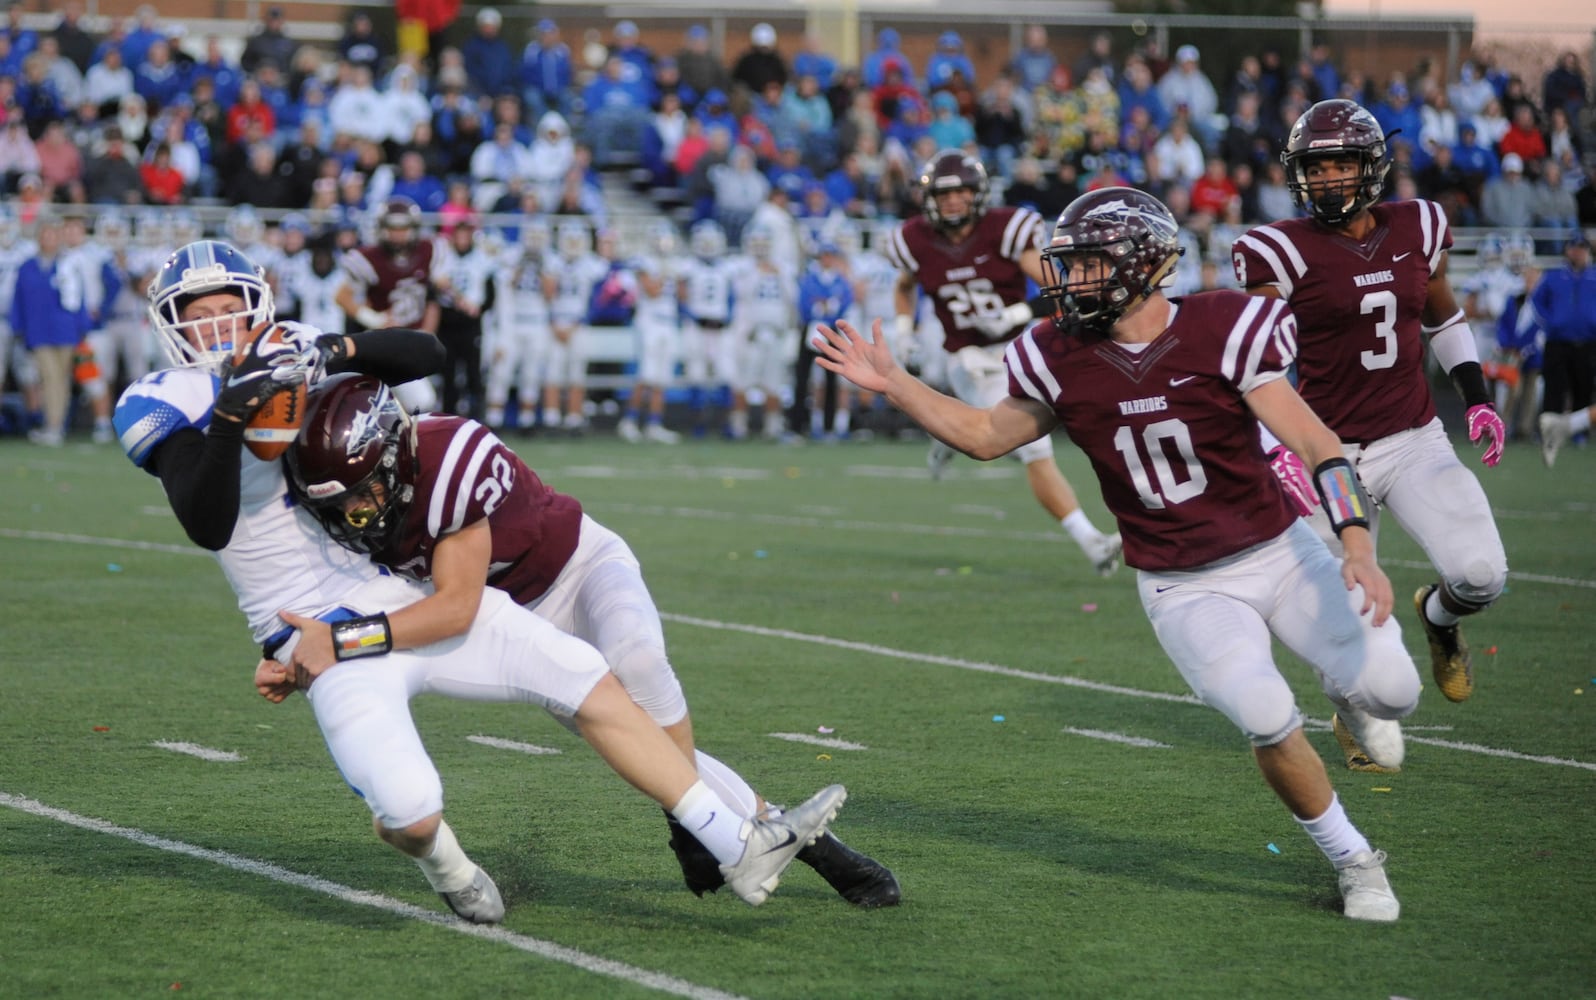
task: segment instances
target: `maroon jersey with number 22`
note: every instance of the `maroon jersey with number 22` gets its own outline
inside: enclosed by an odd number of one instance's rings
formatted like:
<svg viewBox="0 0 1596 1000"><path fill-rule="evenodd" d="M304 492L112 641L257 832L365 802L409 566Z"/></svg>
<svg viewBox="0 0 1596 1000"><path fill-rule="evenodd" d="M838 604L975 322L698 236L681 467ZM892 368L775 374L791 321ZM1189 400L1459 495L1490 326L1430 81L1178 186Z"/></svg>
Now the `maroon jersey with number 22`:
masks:
<svg viewBox="0 0 1596 1000"><path fill-rule="evenodd" d="M488 585L507 591L517 603L525 604L545 594L576 550L582 516L580 502L545 485L524 462L485 426L474 421L447 415L424 415L416 418L415 493L391 547L373 555L377 561L414 580L430 579L434 549L439 540L487 517L493 537Z"/></svg>
<svg viewBox="0 0 1596 1000"><path fill-rule="evenodd" d="M1230 556L1283 533L1296 517L1262 453L1256 419L1241 397L1253 388L1284 376L1295 352L1295 322L1282 301L1217 290L1172 300L1171 322L1160 336L1146 345L1123 345L1094 334L1062 330L1050 319L1009 344L1005 356L1011 397L1037 401L1053 411L1070 437L1088 456L1099 480L1104 501L1119 523L1127 565L1150 571L1193 569Z"/></svg>

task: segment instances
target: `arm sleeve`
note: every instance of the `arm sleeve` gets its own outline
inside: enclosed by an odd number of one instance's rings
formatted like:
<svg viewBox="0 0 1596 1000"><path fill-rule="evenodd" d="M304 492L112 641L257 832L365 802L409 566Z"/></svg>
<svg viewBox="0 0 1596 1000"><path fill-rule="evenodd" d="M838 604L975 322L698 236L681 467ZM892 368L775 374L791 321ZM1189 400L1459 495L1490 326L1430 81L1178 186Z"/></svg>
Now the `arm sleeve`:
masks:
<svg viewBox="0 0 1596 1000"><path fill-rule="evenodd" d="M228 544L239 513L242 451L244 424L225 420L212 420L209 430L203 433L191 427L177 431L155 448L147 467L159 476L173 510L190 539L205 549L217 552Z"/></svg>
<svg viewBox="0 0 1596 1000"><path fill-rule="evenodd" d="M382 329L350 335L356 344L356 355L328 367L331 373L350 371L373 376L394 385L440 373L445 363L445 349L437 337L421 331L406 329Z"/></svg>

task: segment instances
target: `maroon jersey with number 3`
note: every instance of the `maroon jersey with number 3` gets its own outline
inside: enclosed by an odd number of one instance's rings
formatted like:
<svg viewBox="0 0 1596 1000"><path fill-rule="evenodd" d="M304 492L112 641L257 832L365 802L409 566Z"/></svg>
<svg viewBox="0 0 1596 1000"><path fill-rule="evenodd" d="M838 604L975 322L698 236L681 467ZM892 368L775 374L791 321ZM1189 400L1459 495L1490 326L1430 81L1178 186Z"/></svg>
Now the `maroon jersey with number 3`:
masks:
<svg viewBox="0 0 1596 1000"><path fill-rule="evenodd" d="M1217 290L1174 300L1171 323L1159 337L1136 351L1095 334L1064 331L1049 319L1011 343L1005 354L1010 396L1039 402L1051 410L1094 467L1106 505L1118 520L1127 565L1150 571L1195 569L1282 534L1296 517L1260 446L1257 421L1241 397L1253 388L1284 376L1295 351L1293 314L1281 301Z"/></svg>
<svg viewBox="0 0 1596 1000"><path fill-rule="evenodd" d="M1428 284L1453 242L1443 211L1432 201L1381 203L1370 208L1377 226L1363 242L1355 241L1305 217L1256 227L1233 244L1233 261L1238 281L1245 287L1275 284L1298 318L1300 345L1298 359L1299 393L1343 442L1365 443L1428 423L1436 414L1425 372L1425 348L1420 318L1428 296Z"/></svg>
<svg viewBox="0 0 1596 1000"><path fill-rule="evenodd" d="M428 302L432 297L430 274L433 258L433 243L419 238L404 254L394 254L382 246L363 246L350 251L342 258L343 268L359 298L363 295L366 305L375 310L387 313L391 326L416 327L422 322Z"/></svg>
<svg viewBox="0 0 1596 1000"><path fill-rule="evenodd" d="M977 326L977 317L997 317L1007 306L1027 300L1027 276L1018 264L1026 250L1041 248L1046 228L1040 215L1028 208L999 207L986 211L963 242L953 244L921 216L910 219L894 231L887 242L886 255L898 269L914 274L923 290L932 299L944 332L944 349L951 353L968 346L1001 343L1020 333L1024 325L1016 325L1002 336L991 338Z"/></svg>
<svg viewBox="0 0 1596 1000"><path fill-rule="evenodd" d="M576 550L582 516L580 502L545 485L529 467L482 423L444 414L417 417L414 460L415 493L391 547L373 555L375 560L414 580L430 579L434 549L439 540L487 517L493 539L488 585L507 591L517 603L525 604L545 594Z"/></svg>

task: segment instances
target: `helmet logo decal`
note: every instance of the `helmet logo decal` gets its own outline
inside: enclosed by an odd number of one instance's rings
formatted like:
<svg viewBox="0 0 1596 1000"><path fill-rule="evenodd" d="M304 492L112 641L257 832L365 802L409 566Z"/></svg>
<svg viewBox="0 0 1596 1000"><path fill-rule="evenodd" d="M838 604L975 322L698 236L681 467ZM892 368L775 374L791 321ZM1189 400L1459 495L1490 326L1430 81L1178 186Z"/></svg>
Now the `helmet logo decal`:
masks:
<svg viewBox="0 0 1596 1000"><path fill-rule="evenodd" d="M389 397L385 388L374 395L371 405L367 409L356 412L351 419L346 444L346 453L351 456L361 454L373 443L383 438L386 432L380 420L380 416Z"/></svg>

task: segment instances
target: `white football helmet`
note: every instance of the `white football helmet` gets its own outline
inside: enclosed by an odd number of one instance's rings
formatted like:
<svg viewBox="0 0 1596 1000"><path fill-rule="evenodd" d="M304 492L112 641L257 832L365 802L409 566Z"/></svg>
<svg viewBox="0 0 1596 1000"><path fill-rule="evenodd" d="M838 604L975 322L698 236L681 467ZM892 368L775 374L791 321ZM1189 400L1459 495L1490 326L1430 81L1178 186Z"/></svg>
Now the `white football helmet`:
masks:
<svg viewBox="0 0 1596 1000"><path fill-rule="evenodd" d="M224 225L228 239L235 247L252 247L260 243L264 236L265 226L253 207L247 204L235 207L227 216Z"/></svg>
<svg viewBox="0 0 1596 1000"><path fill-rule="evenodd" d="M520 244L524 250L538 254L547 254L551 244L551 231L548 221L542 217L531 217L521 222L519 229Z"/></svg>
<svg viewBox="0 0 1596 1000"><path fill-rule="evenodd" d="M272 293L263 270L251 262L242 252L222 241L202 240L185 245L171 255L157 272L148 289L149 317L172 366L205 368L219 375L230 358L236 338L257 326L275 319ZM198 297L228 292L239 296L243 307L235 312L191 320L183 319L183 310Z"/></svg>
<svg viewBox="0 0 1596 1000"><path fill-rule="evenodd" d="M674 224L668 219L661 218L654 221L650 226L647 239L650 252L658 255L662 258L669 258L677 252L680 242L679 234Z"/></svg>
<svg viewBox="0 0 1596 1000"><path fill-rule="evenodd" d="M589 229L585 224L568 222L560 225L556 233L556 241L557 251L562 258L573 259L587 254L592 249L592 239Z"/></svg>
<svg viewBox="0 0 1596 1000"><path fill-rule="evenodd" d="M859 228L851 223L845 223L835 226L831 234L831 239L838 247L843 256L850 259L860 253L862 249L862 234Z"/></svg>
<svg viewBox="0 0 1596 1000"><path fill-rule="evenodd" d="M1535 256L1535 248L1533 240L1524 232L1513 232L1505 239L1502 254L1503 261L1509 270L1516 274L1533 264Z"/></svg>
<svg viewBox="0 0 1596 1000"><path fill-rule="evenodd" d="M200 241L204 238L204 226L192 210L182 209L172 213L170 220L169 241L181 246Z"/></svg>
<svg viewBox="0 0 1596 1000"><path fill-rule="evenodd" d="M770 230L764 226L751 226L745 231L743 240L745 249L750 256L759 261L768 261L774 251L774 238Z"/></svg>
<svg viewBox="0 0 1596 1000"><path fill-rule="evenodd" d="M170 238L171 229L164 213L151 209L139 211L135 219L134 236L136 245L144 249L163 249L172 242Z"/></svg>
<svg viewBox="0 0 1596 1000"><path fill-rule="evenodd" d="M691 229L689 238L690 250L695 256L707 260L721 256L726 252L727 241L724 229L716 221L706 219L695 223Z"/></svg>

